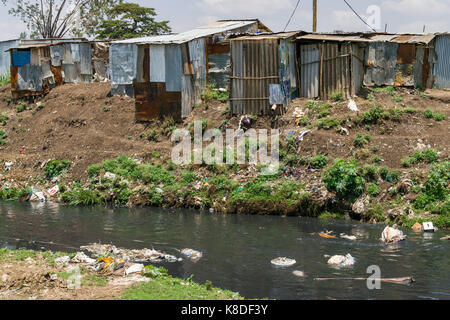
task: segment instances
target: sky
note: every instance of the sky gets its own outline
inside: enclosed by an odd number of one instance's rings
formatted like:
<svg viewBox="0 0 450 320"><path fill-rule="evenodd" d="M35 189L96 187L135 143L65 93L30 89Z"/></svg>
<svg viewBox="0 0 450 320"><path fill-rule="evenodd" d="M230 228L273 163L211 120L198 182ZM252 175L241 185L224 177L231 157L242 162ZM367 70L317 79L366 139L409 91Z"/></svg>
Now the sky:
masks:
<svg viewBox="0 0 450 320"><path fill-rule="evenodd" d="M258 18L274 32L283 31L287 22L298 0L128 0L144 6L155 8L158 15L156 20L168 20L173 32L179 33L222 19L243 19ZM362 17L378 31L384 31L387 23L387 31L391 33L422 33L425 25L425 33L450 31L450 19L446 18L450 15L450 0L347 0ZM318 32L347 31L371 31L348 7L343 0L318 0ZM16 39L22 31L26 31L26 27L18 18L9 16L7 8L0 5L0 40ZM312 31L312 0L300 0L299 6L286 31L295 31L299 30Z"/></svg>

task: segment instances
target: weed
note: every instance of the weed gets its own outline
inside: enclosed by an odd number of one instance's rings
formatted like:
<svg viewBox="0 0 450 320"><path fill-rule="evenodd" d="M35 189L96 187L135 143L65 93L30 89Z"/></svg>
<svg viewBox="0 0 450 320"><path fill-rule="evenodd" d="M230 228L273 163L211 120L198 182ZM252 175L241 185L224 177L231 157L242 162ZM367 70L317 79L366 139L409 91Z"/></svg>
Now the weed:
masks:
<svg viewBox="0 0 450 320"><path fill-rule="evenodd" d="M332 100L336 102L340 102L344 100L344 96L343 92L336 92L332 93L330 97L331 99Z"/></svg>
<svg viewBox="0 0 450 320"><path fill-rule="evenodd" d="M310 166L315 169L319 169L323 168L327 165L328 161L328 158L325 156L321 155L317 155L317 156L310 158L309 161L308 160Z"/></svg>
<svg viewBox="0 0 450 320"><path fill-rule="evenodd" d="M70 161L66 160L52 160L47 163L44 170L47 179L51 179L67 172L67 169L70 165Z"/></svg>
<svg viewBox="0 0 450 320"><path fill-rule="evenodd" d="M353 199L359 197L364 191L365 183L365 179L358 174L357 163L354 161L348 161L341 159L337 159L332 166L327 169L324 173L322 177L326 187L330 191L336 191L339 196L344 197L352 198Z"/></svg>

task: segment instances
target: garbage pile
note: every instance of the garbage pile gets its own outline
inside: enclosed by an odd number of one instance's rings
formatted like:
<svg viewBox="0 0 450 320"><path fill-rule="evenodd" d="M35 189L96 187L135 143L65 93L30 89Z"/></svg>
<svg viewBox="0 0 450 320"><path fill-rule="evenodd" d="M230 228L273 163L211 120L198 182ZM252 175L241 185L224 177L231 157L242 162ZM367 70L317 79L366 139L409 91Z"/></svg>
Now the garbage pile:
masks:
<svg viewBox="0 0 450 320"><path fill-rule="evenodd" d="M271 262L273 265L285 267L291 266L295 264L296 262L296 260L284 257L281 257L271 260Z"/></svg>
<svg viewBox="0 0 450 320"><path fill-rule="evenodd" d="M83 250L86 250L91 253L98 257L112 257L116 259L121 259L126 262L174 262L181 261L181 258L177 258L172 255L165 254L159 251L153 249L149 249L145 248L140 250L135 249L131 250L118 248L113 245L101 244L90 244L90 245L79 247Z"/></svg>
<svg viewBox="0 0 450 320"><path fill-rule="evenodd" d="M341 255L337 255L333 256L329 259L327 263L330 264L342 267L347 267L352 266L355 262L355 258L350 255L352 254L348 254L345 256Z"/></svg>

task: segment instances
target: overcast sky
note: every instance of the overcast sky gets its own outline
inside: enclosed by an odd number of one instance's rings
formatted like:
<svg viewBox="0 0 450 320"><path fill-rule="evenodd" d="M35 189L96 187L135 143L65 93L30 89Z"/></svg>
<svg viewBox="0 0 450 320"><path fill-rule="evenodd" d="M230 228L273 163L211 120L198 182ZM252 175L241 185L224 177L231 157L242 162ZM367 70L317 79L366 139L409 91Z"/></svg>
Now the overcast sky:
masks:
<svg viewBox="0 0 450 320"><path fill-rule="evenodd" d="M259 18L266 25L274 31L282 31L298 0L136 0L132 1L145 6L155 8L158 15L157 20L168 20L174 32L182 32L221 19ZM375 11L366 12L371 5L380 7L379 31L384 31L385 25L388 24L387 31L393 33L421 33L425 24L427 32L433 32L450 31L450 0L347 0L359 14L370 22L377 22ZM328 32L337 30L346 31L370 31L346 5L343 0L318 0L318 32ZM0 17L0 40L6 40L16 38L27 29L19 19L8 15L8 10L1 6ZM312 0L300 0L300 4L287 30L299 30L312 31Z"/></svg>

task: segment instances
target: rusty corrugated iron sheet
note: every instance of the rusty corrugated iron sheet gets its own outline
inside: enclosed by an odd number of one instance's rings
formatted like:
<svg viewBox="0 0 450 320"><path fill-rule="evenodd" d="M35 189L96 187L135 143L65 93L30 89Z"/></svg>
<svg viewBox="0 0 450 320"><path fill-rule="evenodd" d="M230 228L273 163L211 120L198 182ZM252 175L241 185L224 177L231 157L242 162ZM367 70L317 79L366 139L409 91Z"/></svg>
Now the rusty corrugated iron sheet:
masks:
<svg viewBox="0 0 450 320"><path fill-rule="evenodd" d="M446 89L450 88L450 35L439 35L435 42L435 52L437 57L433 72L435 86L439 89Z"/></svg>

